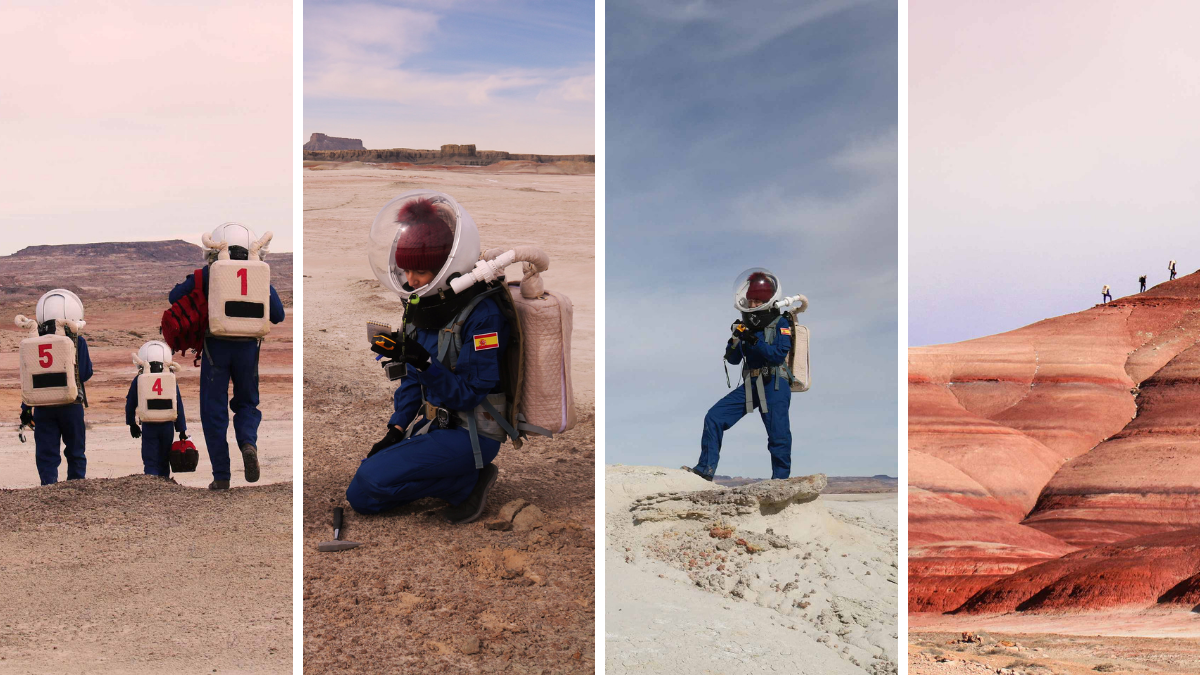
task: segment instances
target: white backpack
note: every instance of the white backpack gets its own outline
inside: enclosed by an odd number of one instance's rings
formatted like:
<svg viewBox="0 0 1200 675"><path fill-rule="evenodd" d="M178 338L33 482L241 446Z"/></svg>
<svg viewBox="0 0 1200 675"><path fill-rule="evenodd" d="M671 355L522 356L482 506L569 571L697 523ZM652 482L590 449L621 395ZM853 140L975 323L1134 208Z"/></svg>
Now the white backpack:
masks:
<svg viewBox="0 0 1200 675"><path fill-rule="evenodd" d="M19 327L33 328L34 334L20 341L19 350L22 397L22 402L31 407L70 405L81 401L82 384L78 378L78 353L75 339L65 334L68 327L76 336L83 322L56 320L54 334L37 335L37 322L24 316L16 316L16 323Z"/></svg>
<svg viewBox="0 0 1200 675"><path fill-rule="evenodd" d="M175 373L180 367L175 361L165 365L163 372L152 373L148 362L142 361L135 352L132 360L139 368L137 379L137 391L138 395L137 416L142 423L151 422L174 422L177 418L176 378Z"/></svg>
<svg viewBox="0 0 1200 675"><path fill-rule="evenodd" d="M208 269L208 321L210 334L219 337L262 337L270 333L270 268L268 264L258 259L258 250L269 242L272 234L268 232L259 240L251 245L248 260L231 260L226 242L204 241L207 247L220 249L217 260L211 263Z"/></svg>
<svg viewBox="0 0 1200 675"><path fill-rule="evenodd" d="M526 298L515 284L509 284L509 290L520 321L523 362L521 385L520 411L527 423L559 434L574 427L576 422L571 375L571 337L573 326L573 304L566 295L552 291L545 291L535 298Z"/></svg>

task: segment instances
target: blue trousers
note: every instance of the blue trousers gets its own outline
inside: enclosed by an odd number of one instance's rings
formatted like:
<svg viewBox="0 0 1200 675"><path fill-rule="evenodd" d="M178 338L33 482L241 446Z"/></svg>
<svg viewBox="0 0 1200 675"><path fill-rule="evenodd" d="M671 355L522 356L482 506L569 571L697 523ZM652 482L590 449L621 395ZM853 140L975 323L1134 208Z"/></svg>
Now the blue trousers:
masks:
<svg viewBox="0 0 1200 675"><path fill-rule="evenodd" d="M85 451L86 435L83 404L78 403L64 406L37 407L33 408L35 452L35 461L42 485L58 483L58 468L62 460L60 453L60 441L64 447L62 453L67 458L67 480L85 479L86 465Z"/></svg>
<svg viewBox="0 0 1200 675"><path fill-rule="evenodd" d="M166 477L170 477L169 453L171 446L174 441L174 422L151 422L141 424L141 450L145 474Z"/></svg>
<svg viewBox="0 0 1200 675"><path fill-rule="evenodd" d="M215 480L229 480L231 476L229 448L227 438L230 414L232 409L235 438L239 446L243 443L257 444L257 432L262 416L259 410L258 371L259 346L257 341L232 341L209 337L206 341L201 367L200 390L200 412L202 427ZM229 386L232 379L233 397L229 399Z"/></svg>
<svg viewBox="0 0 1200 675"><path fill-rule="evenodd" d="M779 389L775 390L775 376L764 380L768 412L762 412L756 387L752 389L753 408L758 409L768 435L768 449L771 455L772 479L787 479L790 475L791 437L789 411L791 396L790 388L784 380L779 380ZM702 437L700 458L694 470L704 476L713 476L717 468L724 432L732 427L746 415L744 387L737 387L711 407L705 417Z"/></svg>
<svg viewBox="0 0 1200 675"><path fill-rule="evenodd" d="M354 510L363 514L375 514L426 497L438 497L456 505L466 500L479 479L467 429L458 428L448 430L436 429L391 446L362 461L346 492L347 501ZM491 463L499 452L501 442L481 436L478 441L485 464Z"/></svg>

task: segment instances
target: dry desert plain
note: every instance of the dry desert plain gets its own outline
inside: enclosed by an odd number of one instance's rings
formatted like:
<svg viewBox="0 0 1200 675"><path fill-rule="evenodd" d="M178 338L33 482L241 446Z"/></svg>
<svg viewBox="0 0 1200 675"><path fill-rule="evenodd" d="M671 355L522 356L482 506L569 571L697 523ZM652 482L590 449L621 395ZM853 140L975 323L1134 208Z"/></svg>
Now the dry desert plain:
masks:
<svg viewBox="0 0 1200 675"><path fill-rule="evenodd" d="M412 170L359 164L308 163L304 176L305 229L304 430L304 667L310 673L442 672L588 673L595 672L594 478L594 295L594 176L535 173L538 166L434 167ZM365 545L342 553L318 553L317 544L331 537L331 510L345 504L345 490L358 465L386 429L394 391L368 349L363 325L370 319L399 323L400 301L380 287L366 260L367 233L377 212L390 198L420 187L447 192L469 211L480 229L483 248L530 244L541 246L550 256L550 270L542 275L547 288L565 293L574 302L573 376L578 427L551 440L532 439L519 451L506 444L495 462L501 472L483 519L470 525L450 526L437 515L446 502L428 498L380 516L360 516L346 508L345 537ZM503 505L521 498L541 510L524 531L495 531L484 527Z"/></svg>
<svg viewBox="0 0 1200 675"><path fill-rule="evenodd" d="M169 289L202 263L200 247L178 241L34 247L0 258L0 400L5 420L0 426L0 596L0 671L26 673L103 673L222 672L269 673L291 672L291 516L292 374L291 254L269 254L274 283L288 309L288 318L265 339L260 370L261 407L264 417L259 439L262 479L252 488L242 481L240 457L234 452L234 489L219 494L203 489L212 479L198 416L198 368L182 356L179 382L191 435L202 456L197 472L177 475L175 483L141 475L140 442L131 438L124 420L125 395L136 371L129 357L145 341L155 339ZM86 336L95 373L87 385L87 481L65 481L65 463L60 469L60 484L38 487L31 432L23 445L17 436L20 390L16 345L28 334L11 323L15 314L33 315L38 296L56 286L74 290L85 303Z"/></svg>
<svg viewBox="0 0 1200 675"><path fill-rule="evenodd" d="M910 655L924 672L955 672L928 652L950 632L987 631L1028 663L1016 670L1034 672L1039 664L1055 672L1078 672L1082 666L1108 672L1199 672L1195 638L1200 635L1200 388L1200 274L1195 273L1078 313L1048 319L1010 332L954 344L909 349L909 503ZM968 644L970 653L996 648L994 644ZM1094 645L1091 655L1076 643Z"/></svg>

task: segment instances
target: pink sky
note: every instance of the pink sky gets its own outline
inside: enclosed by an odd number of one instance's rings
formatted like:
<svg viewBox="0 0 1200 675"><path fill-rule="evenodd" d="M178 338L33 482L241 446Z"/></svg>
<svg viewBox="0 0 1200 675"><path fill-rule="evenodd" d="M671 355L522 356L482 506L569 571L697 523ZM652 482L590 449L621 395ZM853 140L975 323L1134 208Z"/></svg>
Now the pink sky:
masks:
<svg viewBox="0 0 1200 675"><path fill-rule="evenodd" d="M0 11L0 126L4 134L4 158L0 168L0 227L6 233L0 251L4 255L31 244L181 238L198 243L200 233L228 220L242 221L259 232L274 230L273 251L292 250L292 2L283 0L250 3L228 0L172 4L142 0L111 2L7 0Z"/></svg>
<svg viewBox="0 0 1200 675"><path fill-rule="evenodd" d="M1200 66L1200 3L1179 0L1140 3L1097 0L978 2L915 0L910 4L909 52L910 134L910 342L915 345L989 334L1088 306L1099 300L1101 285L1111 284L1115 296L1136 292L1137 276L1149 273L1151 285L1164 280L1167 260L1178 259L1180 274L1200 268Z"/></svg>

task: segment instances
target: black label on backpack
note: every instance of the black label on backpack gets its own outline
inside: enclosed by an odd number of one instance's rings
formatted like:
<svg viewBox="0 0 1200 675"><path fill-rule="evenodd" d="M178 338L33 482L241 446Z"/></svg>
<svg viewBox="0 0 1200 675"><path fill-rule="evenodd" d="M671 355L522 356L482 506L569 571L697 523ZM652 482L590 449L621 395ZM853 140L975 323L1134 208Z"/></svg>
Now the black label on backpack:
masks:
<svg viewBox="0 0 1200 675"><path fill-rule="evenodd" d="M66 373L32 374L32 385L34 389L61 387L67 387L67 377Z"/></svg>
<svg viewBox="0 0 1200 675"><path fill-rule="evenodd" d="M168 410L172 408L172 401L168 399L147 399L146 404L147 410Z"/></svg>
<svg viewBox="0 0 1200 675"><path fill-rule="evenodd" d="M260 319L264 317L265 313L265 308L263 303L257 303L242 301L227 301L225 304L225 316L233 318L255 318Z"/></svg>

